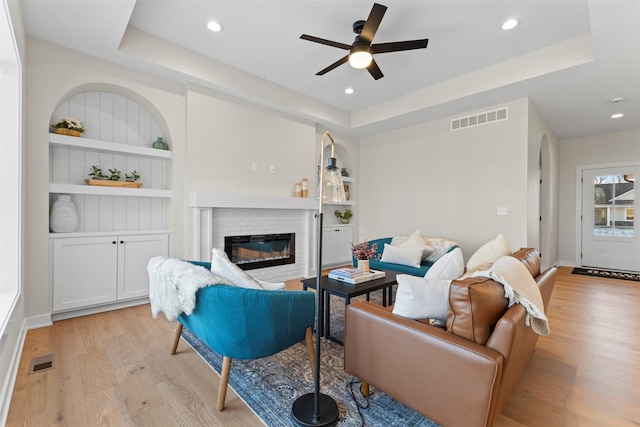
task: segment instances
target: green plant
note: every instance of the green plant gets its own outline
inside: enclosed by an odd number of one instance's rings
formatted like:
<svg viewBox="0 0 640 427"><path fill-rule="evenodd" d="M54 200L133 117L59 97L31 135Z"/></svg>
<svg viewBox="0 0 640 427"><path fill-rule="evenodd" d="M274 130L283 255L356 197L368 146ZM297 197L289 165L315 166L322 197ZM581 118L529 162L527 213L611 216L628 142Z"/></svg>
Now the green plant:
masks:
<svg viewBox="0 0 640 427"><path fill-rule="evenodd" d="M54 128L63 128L75 130L79 132L84 133L85 129L82 123L78 120L70 117L66 117L59 120L55 123L51 125Z"/></svg>
<svg viewBox="0 0 640 427"><path fill-rule="evenodd" d="M106 180L107 178L103 173L102 169L94 165L90 168L88 175L92 177L94 179Z"/></svg>
<svg viewBox="0 0 640 427"><path fill-rule="evenodd" d="M118 169L114 168L110 168L109 171L112 174L106 179L113 181L119 181L122 173Z"/></svg>
<svg viewBox="0 0 640 427"><path fill-rule="evenodd" d="M140 179L140 175L138 174L136 170L135 170L130 173L132 174L126 174L125 172L125 179L126 181L135 182Z"/></svg>
<svg viewBox="0 0 640 427"><path fill-rule="evenodd" d="M353 215L351 210L350 209L346 209L343 214L340 210L336 210L334 211L334 215L338 218L347 220L351 218Z"/></svg>

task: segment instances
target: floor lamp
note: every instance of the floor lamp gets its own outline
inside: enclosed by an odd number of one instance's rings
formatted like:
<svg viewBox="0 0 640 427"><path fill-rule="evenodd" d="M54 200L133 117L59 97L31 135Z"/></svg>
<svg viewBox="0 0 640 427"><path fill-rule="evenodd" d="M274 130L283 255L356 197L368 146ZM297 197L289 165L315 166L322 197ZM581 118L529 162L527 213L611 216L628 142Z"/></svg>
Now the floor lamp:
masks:
<svg viewBox="0 0 640 427"><path fill-rule="evenodd" d="M335 150L335 143L329 132L324 132L322 139L320 165L324 165L324 155L326 138L329 137L331 144L331 156L328 161L326 169L322 170L321 179L319 186L319 206L317 216L317 258L316 271L317 275L316 288L316 323L314 392L300 396L294 403L291 411L292 419L297 426L330 426L336 424L339 414L338 406L334 399L327 395L320 393L320 336L319 331L322 324L322 298L323 294L322 285L322 248L323 202L345 202L346 198L341 175L336 165Z"/></svg>

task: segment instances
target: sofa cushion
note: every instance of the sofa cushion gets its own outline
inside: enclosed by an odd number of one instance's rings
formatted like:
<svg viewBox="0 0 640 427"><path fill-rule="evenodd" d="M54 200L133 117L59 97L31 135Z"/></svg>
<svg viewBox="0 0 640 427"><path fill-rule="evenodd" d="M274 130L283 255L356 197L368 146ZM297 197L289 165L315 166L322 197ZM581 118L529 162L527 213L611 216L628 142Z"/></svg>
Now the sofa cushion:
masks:
<svg viewBox="0 0 640 427"><path fill-rule="evenodd" d="M500 319L507 309L509 300L505 297L504 287L500 284L491 279L483 277L471 277L452 281L449 292L449 307L447 315L446 330L450 332L479 344L485 345L496 322Z"/></svg>
<svg viewBox="0 0 640 427"><path fill-rule="evenodd" d="M421 259L422 261L423 248L407 248L386 244L385 243L381 260L383 262L394 263L416 267L420 267Z"/></svg>
<svg viewBox="0 0 640 427"><path fill-rule="evenodd" d="M398 274L397 279L398 285L395 303L393 307L393 313L405 317L413 319L435 319L444 323L446 321L448 308L448 297L450 280L442 279L429 279L403 274Z"/></svg>
<svg viewBox="0 0 640 427"><path fill-rule="evenodd" d="M430 268L425 275L425 279L445 279L452 280L461 277L464 272L464 262L462 252L460 248L456 248L439 258Z"/></svg>
<svg viewBox="0 0 640 427"><path fill-rule="evenodd" d="M505 296L505 291L502 285L491 279L484 277L468 277L452 281L449 294L449 307L447 318L446 329L450 332L480 344L485 345L492 332L494 326L507 309L509 301ZM534 249L524 247L511 255L523 263L534 278L540 274L540 257Z"/></svg>
<svg viewBox="0 0 640 427"><path fill-rule="evenodd" d="M470 258L467 263L467 271L468 273L482 269L487 269L498 259L503 256L510 255L511 251L507 242L503 235L499 234L496 238L486 243L477 250Z"/></svg>
<svg viewBox="0 0 640 427"><path fill-rule="evenodd" d="M431 247L427 245L419 230L415 230L412 234L405 239L404 238L395 245L404 248L421 248L423 252L422 259L424 259L430 255L434 251ZM391 245L394 245L393 240L392 241Z"/></svg>

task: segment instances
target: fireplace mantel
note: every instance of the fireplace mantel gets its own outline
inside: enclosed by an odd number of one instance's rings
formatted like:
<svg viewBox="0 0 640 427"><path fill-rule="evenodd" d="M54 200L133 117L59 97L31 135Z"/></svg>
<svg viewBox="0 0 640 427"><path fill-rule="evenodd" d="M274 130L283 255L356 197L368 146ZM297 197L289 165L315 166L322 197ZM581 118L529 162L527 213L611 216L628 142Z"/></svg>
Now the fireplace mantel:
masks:
<svg viewBox="0 0 640 427"><path fill-rule="evenodd" d="M193 208L236 208L259 209L290 209L313 210L318 208L318 201L314 199L276 196L262 196L250 195L230 194L207 192L190 192L190 206Z"/></svg>

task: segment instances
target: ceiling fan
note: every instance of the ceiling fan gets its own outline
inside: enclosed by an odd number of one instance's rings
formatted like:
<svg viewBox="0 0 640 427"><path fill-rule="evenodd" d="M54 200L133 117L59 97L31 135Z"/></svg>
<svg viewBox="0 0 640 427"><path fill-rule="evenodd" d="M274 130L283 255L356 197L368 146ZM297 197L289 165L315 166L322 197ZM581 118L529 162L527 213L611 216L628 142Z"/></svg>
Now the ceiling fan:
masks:
<svg viewBox="0 0 640 427"><path fill-rule="evenodd" d="M306 40L342 49L349 51L349 54L320 71L315 75L323 75L348 61L353 68L366 68L376 81L384 76L373 57L374 54L384 53L408 50L422 49L427 47L428 39L423 39L395 42L372 44L372 41L386 11L387 7L378 3L374 3L373 7L366 21L361 20L357 21L353 24L353 31L357 34L353 43L350 45L316 37L305 34L301 34L300 38Z"/></svg>

